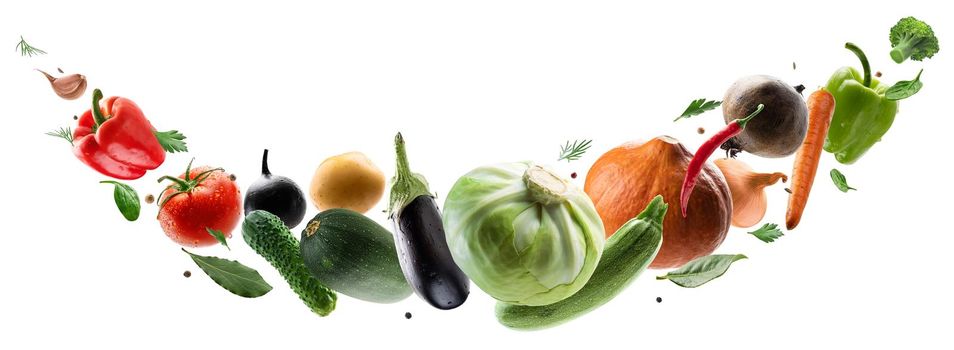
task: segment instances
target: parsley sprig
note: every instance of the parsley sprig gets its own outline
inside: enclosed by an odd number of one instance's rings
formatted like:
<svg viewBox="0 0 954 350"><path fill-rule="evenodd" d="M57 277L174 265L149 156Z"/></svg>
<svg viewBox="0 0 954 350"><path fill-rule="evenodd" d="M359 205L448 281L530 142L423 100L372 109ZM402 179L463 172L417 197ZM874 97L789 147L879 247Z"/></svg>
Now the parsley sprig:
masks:
<svg viewBox="0 0 954 350"><path fill-rule="evenodd" d="M684 118L687 118L698 115L710 110L714 109L722 104L722 102L713 100L708 101L704 98L700 98L692 101L686 109L680 116L673 120L674 122Z"/></svg>
<svg viewBox="0 0 954 350"><path fill-rule="evenodd" d="M749 233L766 243L770 243L784 235L780 229L778 229L778 224L767 223L755 231Z"/></svg>

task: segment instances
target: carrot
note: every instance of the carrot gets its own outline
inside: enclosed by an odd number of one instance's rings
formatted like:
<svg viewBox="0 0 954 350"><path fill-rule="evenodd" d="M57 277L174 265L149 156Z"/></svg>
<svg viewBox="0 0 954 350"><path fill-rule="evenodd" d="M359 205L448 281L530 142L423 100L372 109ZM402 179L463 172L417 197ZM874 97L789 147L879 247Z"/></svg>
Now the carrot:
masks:
<svg viewBox="0 0 954 350"><path fill-rule="evenodd" d="M808 131L806 136L797 152L792 173L791 193L786 214L786 225L788 230L794 229L799 222L805 208L818 166L821 152L831 121L835 107L834 97L823 88L810 95L807 103L809 111Z"/></svg>

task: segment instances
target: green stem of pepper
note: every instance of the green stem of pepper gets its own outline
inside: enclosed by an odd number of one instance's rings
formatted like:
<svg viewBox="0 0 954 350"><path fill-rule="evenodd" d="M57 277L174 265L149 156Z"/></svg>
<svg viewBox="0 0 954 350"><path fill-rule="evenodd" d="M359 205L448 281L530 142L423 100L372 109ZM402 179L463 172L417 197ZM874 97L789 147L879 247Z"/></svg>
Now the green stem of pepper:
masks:
<svg viewBox="0 0 954 350"><path fill-rule="evenodd" d="M871 71L869 63L867 58L863 51L853 43L849 42L845 44L845 48L849 49L851 51L858 57L861 62L863 70L864 76L864 86L870 88L871 84Z"/></svg>
<svg viewBox="0 0 954 350"><path fill-rule="evenodd" d="M741 119L737 120L738 125L739 124L740 128L744 128L749 121L756 116L763 110L764 106L764 104L759 104L756 110L746 117Z"/></svg>
<svg viewBox="0 0 954 350"><path fill-rule="evenodd" d="M91 111L95 121L94 129L96 129L102 124L106 121L106 117L102 113L100 107L100 102L103 97L103 95L100 89L94 89L93 94L92 106Z"/></svg>

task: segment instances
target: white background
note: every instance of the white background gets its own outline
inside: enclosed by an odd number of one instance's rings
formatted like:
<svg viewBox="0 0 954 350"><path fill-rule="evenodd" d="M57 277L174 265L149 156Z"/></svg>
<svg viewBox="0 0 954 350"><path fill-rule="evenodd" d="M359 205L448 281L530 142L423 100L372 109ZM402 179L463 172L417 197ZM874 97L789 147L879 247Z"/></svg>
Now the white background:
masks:
<svg viewBox="0 0 954 350"><path fill-rule="evenodd" d="M54 348L355 348L373 344L402 348L599 348L613 345L628 348L949 348L952 305L950 202L950 102L952 18L941 2L760 2L742 3L502 1L469 2L350 1L305 5L280 2L203 4L173 1L136 5L129 3L9 1L0 6L0 99L3 110L2 247L0 254L0 349ZM863 47L886 81L909 80L924 66L924 91L902 103L896 123L882 141L854 166L841 166L826 153L801 226L769 245L734 227L718 252L747 254L724 277L694 290L652 279L662 271L648 271L610 304L562 327L540 332L513 332L495 322L492 299L473 286L469 301L454 311L435 311L415 296L393 305L377 305L340 296L336 312L324 319L310 313L269 265L246 246L236 230L230 252L219 246L194 251L238 260L259 270L275 289L261 299L242 299L218 287L159 230L155 206L145 206L140 220L129 224L118 214L105 179L76 160L65 142L43 135L47 130L74 124L72 116L87 110L92 87L135 100L158 129L178 129L187 134L191 153L171 155L161 168L132 183L141 195L158 193L157 177L181 172L190 158L234 172L243 189L258 175L262 147L271 149L271 169L306 186L315 167L328 156L354 150L364 152L390 176L394 171L391 138L399 130L407 137L412 169L425 175L441 198L460 174L485 163L525 160L554 164L559 145L568 139L593 138L595 147L580 161L555 165L566 174L579 172L578 185L597 155L625 141L672 134L693 150L723 124L720 111L672 123L692 98L719 99L733 80L748 74L769 74L812 89L824 84L835 68L859 63L842 45L849 40ZM933 60L897 65L889 60L888 30L899 18L912 14L932 24L944 47ZM80 101L58 99L35 67L54 72L57 68L87 74L91 88ZM769 222L783 223L786 195L780 185L769 188ZM746 154L741 158L758 170L791 172L791 159L765 160ZM21 35L50 54L27 59L13 50ZM836 165L857 192L839 193L826 175ZM384 202L368 214L385 225Z"/></svg>

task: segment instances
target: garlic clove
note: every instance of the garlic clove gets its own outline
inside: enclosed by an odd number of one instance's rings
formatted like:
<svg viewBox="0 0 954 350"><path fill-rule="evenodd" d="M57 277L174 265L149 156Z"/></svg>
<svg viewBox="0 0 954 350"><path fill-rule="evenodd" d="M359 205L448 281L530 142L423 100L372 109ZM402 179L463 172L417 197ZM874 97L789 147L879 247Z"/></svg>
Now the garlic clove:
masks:
<svg viewBox="0 0 954 350"><path fill-rule="evenodd" d="M63 99L72 100L79 98L84 94L87 86L87 81L85 76L80 74L73 74L62 76L58 78L52 76L44 71L37 69L40 72L48 79L55 93Z"/></svg>

